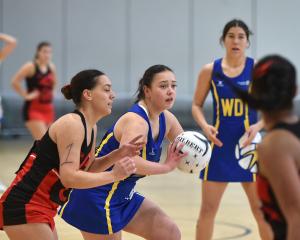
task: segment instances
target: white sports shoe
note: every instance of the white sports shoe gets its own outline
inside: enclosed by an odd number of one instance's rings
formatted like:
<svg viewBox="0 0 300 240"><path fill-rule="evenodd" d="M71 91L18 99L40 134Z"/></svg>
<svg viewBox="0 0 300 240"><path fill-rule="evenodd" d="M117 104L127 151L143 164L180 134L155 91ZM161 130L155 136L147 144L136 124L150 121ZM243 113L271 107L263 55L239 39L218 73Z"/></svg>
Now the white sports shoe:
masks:
<svg viewBox="0 0 300 240"><path fill-rule="evenodd" d="M4 192L7 188L0 180L0 193Z"/></svg>

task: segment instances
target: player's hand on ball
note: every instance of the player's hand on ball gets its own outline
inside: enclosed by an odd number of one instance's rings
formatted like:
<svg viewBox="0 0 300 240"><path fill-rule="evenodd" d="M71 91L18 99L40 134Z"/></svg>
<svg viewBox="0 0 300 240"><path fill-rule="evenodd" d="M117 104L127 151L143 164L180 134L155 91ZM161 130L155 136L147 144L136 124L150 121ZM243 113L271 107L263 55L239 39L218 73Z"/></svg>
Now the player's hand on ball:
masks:
<svg viewBox="0 0 300 240"><path fill-rule="evenodd" d="M115 182L116 181L122 180L135 173L136 171L136 167L133 159L129 157L125 157L123 158L117 162L115 164L112 170L112 174L114 175Z"/></svg>
<svg viewBox="0 0 300 240"><path fill-rule="evenodd" d="M183 157L187 156L187 153L184 153L180 150L182 149L184 145L183 143L179 143L178 141L173 141L168 147L167 151L167 155L165 163L169 168L169 171L171 171L175 168L177 167L180 162L180 161Z"/></svg>

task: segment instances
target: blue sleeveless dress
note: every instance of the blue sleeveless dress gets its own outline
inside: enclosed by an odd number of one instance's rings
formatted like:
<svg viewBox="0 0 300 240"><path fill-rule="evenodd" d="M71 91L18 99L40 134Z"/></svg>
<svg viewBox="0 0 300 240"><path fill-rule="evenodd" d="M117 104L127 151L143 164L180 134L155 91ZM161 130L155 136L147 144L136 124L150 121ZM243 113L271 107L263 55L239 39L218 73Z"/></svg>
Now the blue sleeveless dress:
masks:
<svg viewBox="0 0 300 240"><path fill-rule="evenodd" d="M98 187L87 189L74 189L70 194L67 203L60 209L59 214L66 222L79 229L88 232L98 234L113 234L123 229L128 224L140 207L145 198L135 191L136 181L145 176L134 174L124 180ZM163 140L165 136L166 124L164 113L161 113L159 117L159 135L155 141L152 137L152 131L148 116L145 110L136 103L130 108L129 112L133 112L144 118L148 124L149 128L146 145L141 152L141 157L148 161L159 162L161 154ZM106 133L101 142L96 152L97 157L103 156L120 147L119 143L116 139L113 132L114 124Z"/></svg>
<svg viewBox="0 0 300 240"><path fill-rule="evenodd" d="M212 144L212 154L211 159L208 165L200 174L200 178L204 180L222 182L251 182L255 181L255 175L246 169L246 170L239 166L238 161L235 156L235 147L247 128L251 125L257 122L257 113L255 110L251 109L239 99L228 83L224 79L230 81L245 91L249 91L251 83L251 74L253 67L255 61L251 58L246 58L246 64L241 74L235 77L231 78L224 74L221 65L222 59L218 59L214 61L211 84L211 91L213 98L213 124L219 132L217 136L223 143L222 148Z"/></svg>

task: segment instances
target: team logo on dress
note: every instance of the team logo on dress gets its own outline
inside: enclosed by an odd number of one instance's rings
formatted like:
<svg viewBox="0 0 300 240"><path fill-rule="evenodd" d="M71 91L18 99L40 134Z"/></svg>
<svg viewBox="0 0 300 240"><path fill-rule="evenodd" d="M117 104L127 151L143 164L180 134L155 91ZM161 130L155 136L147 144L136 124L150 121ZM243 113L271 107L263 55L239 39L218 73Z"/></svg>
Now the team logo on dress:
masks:
<svg viewBox="0 0 300 240"><path fill-rule="evenodd" d="M134 188L133 188L127 197L125 197L125 200L131 200L135 192L136 192Z"/></svg>
<svg viewBox="0 0 300 240"><path fill-rule="evenodd" d="M217 85L216 83L217 87L224 87L223 81L219 80L217 80Z"/></svg>
<svg viewBox="0 0 300 240"><path fill-rule="evenodd" d="M237 84L241 86L248 86L250 84L250 80L245 80L247 81L238 81Z"/></svg>
<svg viewBox="0 0 300 240"><path fill-rule="evenodd" d="M156 155L156 153L153 147L152 148L150 153L149 151L149 155L154 156Z"/></svg>

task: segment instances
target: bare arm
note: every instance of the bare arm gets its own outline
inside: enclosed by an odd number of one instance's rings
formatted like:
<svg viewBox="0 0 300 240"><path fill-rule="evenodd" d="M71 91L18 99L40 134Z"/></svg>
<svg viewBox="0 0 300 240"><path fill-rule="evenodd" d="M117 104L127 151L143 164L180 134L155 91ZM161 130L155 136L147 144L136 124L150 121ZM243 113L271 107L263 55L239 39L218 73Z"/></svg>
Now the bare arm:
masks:
<svg viewBox="0 0 300 240"><path fill-rule="evenodd" d="M55 88L57 84L58 80L57 79L57 74L55 65L52 63L51 62L50 66L53 76L53 87Z"/></svg>
<svg viewBox="0 0 300 240"><path fill-rule="evenodd" d="M168 152L168 160L164 164L148 161L139 156L135 156L134 158L136 169L136 173L142 175L152 175L161 174L169 172L174 169L183 155L179 153L180 148L175 149L175 145L169 147ZM145 120L138 116L133 116L133 113L129 118L124 121L119 123L116 127L116 132L117 130L120 137L120 143L121 145L125 143L138 134L142 135L144 137L144 141L146 141L148 133L148 126Z"/></svg>
<svg viewBox="0 0 300 240"><path fill-rule="evenodd" d="M259 159L262 172L269 181L275 194L276 198L278 201L281 209L287 221L288 227L288 240L293 240L300 239L300 190L299 165L297 166L296 158L299 158L299 141L296 137L284 130L275 130L265 137L261 146L259 146Z"/></svg>
<svg viewBox="0 0 300 240"><path fill-rule="evenodd" d="M89 167L89 171L92 172L100 172L105 170L112 166L114 164L121 159L125 157L130 157L134 156L139 155L140 151L145 143L141 140L141 135L137 135L139 136L136 136L128 142L123 144L120 148L115 150L104 156L100 157L96 157ZM105 139L102 141L106 141Z"/></svg>
<svg viewBox="0 0 300 240"><path fill-rule="evenodd" d="M95 187L101 185L107 184L115 181L120 180L113 171L96 173L91 173L83 171L79 169L80 163L80 151L82 142L84 138L84 129L80 120L80 119L73 116L75 114L68 114L52 125L49 130L50 136L54 138L57 144L60 160L60 166L59 173L60 179L63 185L68 188L76 188L81 189ZM128 172L127 176L132 173L133 172Z"/></svg>
<svg viewBox="0 0 300 240"><path fill-rule="evenodd" d="M203 106L206 98L209 92L213 67L213 63L204 66L200 72L197 82L196 91L195 89L192 105L192 114L196 122L201 128L204 132L207 138L213 142L218 146L222 146L222 142L216 137L217 133L217 129L213 126L209 125L206 120L203 111Z"/></svg>
<svg viewBox="0 0 300 240"><path fill-rule="evenodd" d="M17 40L13 37L7 34L1 33L0 36L0 41L2 41L4 42L4 46L3 47L0 51L0 61L4 60L15 48L17 44Z"/></svg>
<svg viewBox="0 0 300 240"><path fill-rule="evenodd" d="M22 97L26 100L30 100L35 98L37 97L39 93L34 91L32 93L28 93L21 85L21 82L27 77L29 77L33 75L35 70L34 71L34 66L32 62L28 62L21 67L13 77L11 83L14 90Z"/></svg>

